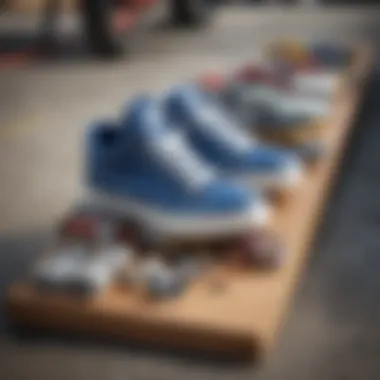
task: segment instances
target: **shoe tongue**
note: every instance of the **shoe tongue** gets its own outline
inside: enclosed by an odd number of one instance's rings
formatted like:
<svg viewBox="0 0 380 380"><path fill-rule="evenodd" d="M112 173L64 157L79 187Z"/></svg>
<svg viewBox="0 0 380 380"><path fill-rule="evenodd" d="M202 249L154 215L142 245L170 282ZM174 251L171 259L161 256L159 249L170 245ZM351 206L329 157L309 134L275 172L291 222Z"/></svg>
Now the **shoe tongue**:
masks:
<svg viewBox="0 0 380 380"><path fill-rule="evenodd" d="M205 99L202 92L197 89L195 85L185 85L177 88L173 91L170 97L174 103L178 102L180 106L184 107L193 111L195 110L203 104Z"/></svg>
<svg viewBox="0 0 380 380"><path fill-rule="evenodd" d="M205 96L193 86L188 88L179 94L182 105L187 111L186 112L193 121L197 128L204 134L208 135L213 140L221 144L225 150L234 153L240 153L248 150L252 148L253 140L245 134L239 125L238 121L229 116L227 112L220 106Z"/></svg>
<svg viewBox="0 0 380 380"><path fill-rule="evenodd" d="M152 99L145 98L141 98L133 102L130 106L122 122L122 133L127 144L143 151L148 155L169 174L175 180L182 184L189 189L200 189L207 185L213 178L214 174L211 168L201 161L195 153L188 146L182 130L169 126L166 120L163 110L163 103Z"/></svg>
<svg viewBox="0 0 380 380"><path fill-rule="evenodd" d="M160 103L159 103L148 97L141 97L133 102L128 108L127 112L122 118L122 133L125 138L134 142L137 143L148 141L160 137L167 129Z"/></svg>

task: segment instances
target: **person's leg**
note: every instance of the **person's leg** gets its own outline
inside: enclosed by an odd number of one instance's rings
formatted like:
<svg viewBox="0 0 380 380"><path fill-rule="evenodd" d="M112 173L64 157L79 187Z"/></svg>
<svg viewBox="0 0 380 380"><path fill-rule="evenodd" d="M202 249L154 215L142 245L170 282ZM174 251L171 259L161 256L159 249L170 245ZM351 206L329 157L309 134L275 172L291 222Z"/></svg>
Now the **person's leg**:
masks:
<svg viewBox="0 0 380 380"><path fill-rule="evenodd" d="M110 0L80 0L80 8L81 16L83 21L85 34L90 47L91 51L100 56L111 58L110 57L119 56L123 51L122 45L113 21L114 1Z"/></svg>
<svg viewBox="0 0 380 380"><path fill-rule="evenodd" d="M40 42L42 50L46 52L52 52L56 48L57 44L57 27L58 17L60 9L60 0L45 0L45 6L42 11L42 18L41 31Z"/></svg>

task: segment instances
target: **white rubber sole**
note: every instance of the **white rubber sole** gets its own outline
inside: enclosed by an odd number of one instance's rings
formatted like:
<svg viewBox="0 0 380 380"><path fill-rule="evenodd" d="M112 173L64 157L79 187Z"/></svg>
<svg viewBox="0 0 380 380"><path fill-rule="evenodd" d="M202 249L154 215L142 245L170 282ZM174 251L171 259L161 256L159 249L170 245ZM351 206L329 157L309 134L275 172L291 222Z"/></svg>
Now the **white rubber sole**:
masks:
<svg viewBox="0 0 380 380"><path fill-rule="evenodd" d="M324 99L329 99L335 95L339 87L340 80L340 76L335 72L328 72L314 73L299 73L294 76L294 86L297 92L306 96L312 97L316 97Z"/></svg>
<svg viewBox="0 0 380 380"><path fill-rule="evenodd" d="M280 107L287 113L298 113L305 114L313 118L325 117L329 115L332 109L332 105L331 102L325 99L314 99L310 97L306 97L297 93L298 94L292 95L287 96L289 97L284 97L284 100Z"/></svg>
<svg viewBox="0 0 380 380"><path fill-rule="evenodd" d="M253 190L261 192L276 191L287 191L292 190L299 186L302 181L304 173L303 166L297 163L293 163L295 164L290 165L285 168L280 172L275 173L259 174L253 174L248 176L244 176L234 177L234 181Z"/></svg>
<svg viewBox="0 0 380 380"><path fill-rule="evenodd" d="M187 238L228 236L237 234L248 231L254 228L266 226L270 221L270 208L264 201L255 203L252 207L239 213L219 215L211 215L175 214L157 210L133 200L123 198L109 195L98 191L90 191L85 196L81 205L96 212L106 212L118 217L126 218L130 218L136 221L149 231L162 238Z"/></svg>
<svg viewBox="0 0 380 380"><path fill-rule="evenodd" d="M279 106L285 113L293 113L297 114L299 113L308 115L310 117L316 118L328 116L332 112L333 104L330 99L326 98L321 98L309 96L306 96L298 91L294 93L287 93L283 94L282 100Z"/></svg>

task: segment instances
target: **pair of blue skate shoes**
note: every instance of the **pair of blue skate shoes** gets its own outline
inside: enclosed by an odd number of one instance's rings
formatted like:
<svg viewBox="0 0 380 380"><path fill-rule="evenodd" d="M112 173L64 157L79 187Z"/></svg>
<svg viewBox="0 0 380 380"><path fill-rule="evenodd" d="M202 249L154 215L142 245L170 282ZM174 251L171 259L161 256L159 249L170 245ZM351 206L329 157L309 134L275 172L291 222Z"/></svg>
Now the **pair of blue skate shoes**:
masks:
<svg viewBox="0 0 380 380"><path fill-rule="evenodd" d="M158 100L144 95L131 103L119 121L104 121L91 126L87 138L87 178L91 191L89 201L102 208L134 218L153 232L172 237L206 237L237 234L267 223L270 207L262 194L262 190L295 187L303 176L300 160L287 151L260 144L249 136L216 104L193 85L186 85L175 89Z"/></svg>

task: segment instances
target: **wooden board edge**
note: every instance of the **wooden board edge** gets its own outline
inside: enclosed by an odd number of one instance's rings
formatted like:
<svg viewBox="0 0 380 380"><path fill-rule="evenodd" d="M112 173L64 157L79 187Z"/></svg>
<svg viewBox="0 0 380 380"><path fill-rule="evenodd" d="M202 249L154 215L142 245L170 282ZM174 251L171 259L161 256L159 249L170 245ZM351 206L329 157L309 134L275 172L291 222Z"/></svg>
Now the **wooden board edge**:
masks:
<svg viewBox="0 0 380 380"><path fill-rule="evenodd" d="M93 313L82 310L78 314L78 309L62 307L57 304L46 302L35 293L36 297L24 297L24 291L28 284L20 282L12 285L6 299L6 308L7 314L14 326L27 327L32 327L46 331L57 330L82 336L93 334L99 337L103 336L116 341L143 344L147 344L151 347L180 350L197 353L201 352L209 356L236 360L251 361L260 357L263 350L259 337L253 337L246 333L239 334L222 330L183 325L179 325L150 321L148 323L140 318L130 315L123 315L105 316L100 313Z"/></svg>

